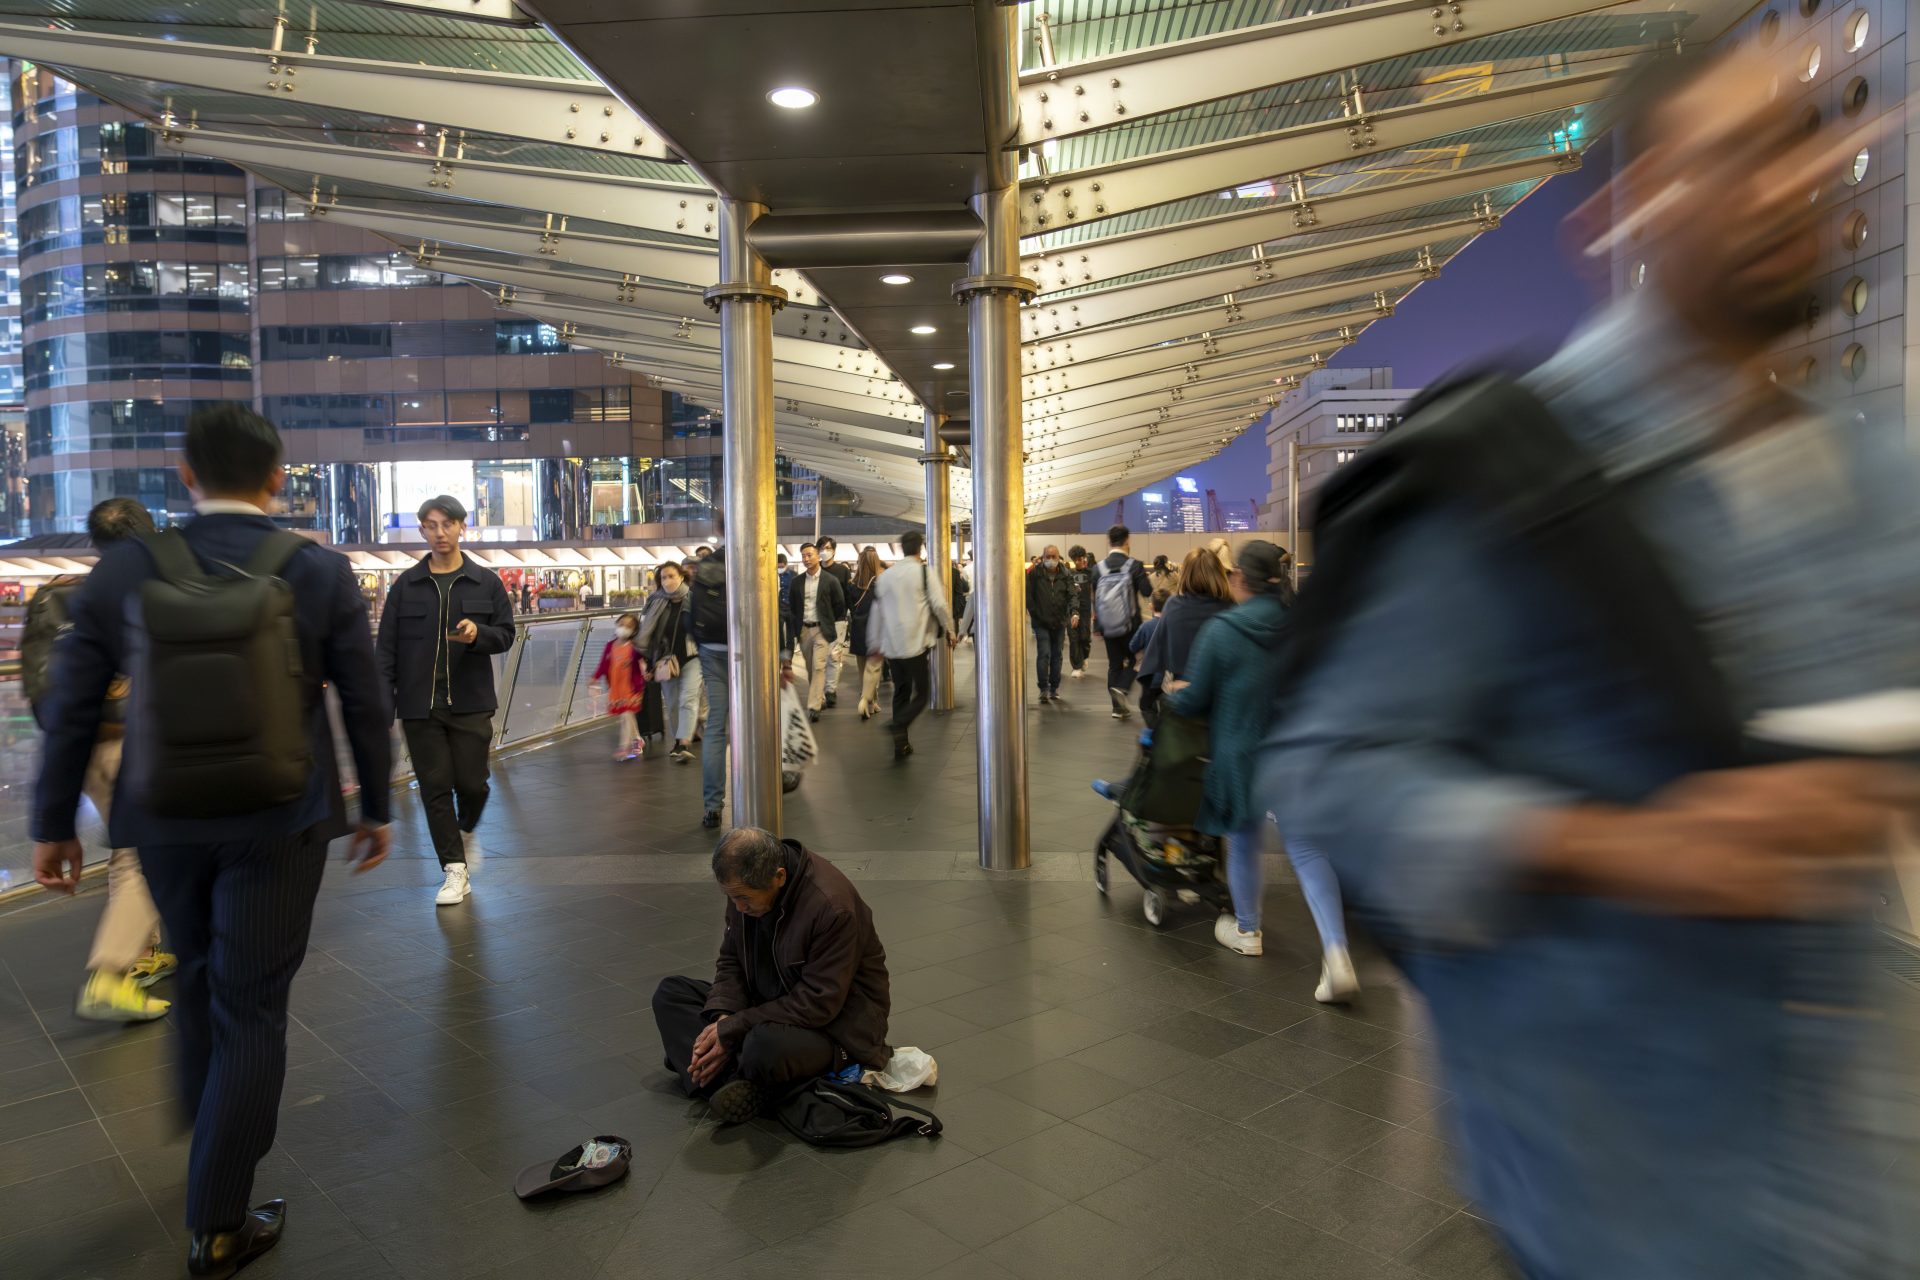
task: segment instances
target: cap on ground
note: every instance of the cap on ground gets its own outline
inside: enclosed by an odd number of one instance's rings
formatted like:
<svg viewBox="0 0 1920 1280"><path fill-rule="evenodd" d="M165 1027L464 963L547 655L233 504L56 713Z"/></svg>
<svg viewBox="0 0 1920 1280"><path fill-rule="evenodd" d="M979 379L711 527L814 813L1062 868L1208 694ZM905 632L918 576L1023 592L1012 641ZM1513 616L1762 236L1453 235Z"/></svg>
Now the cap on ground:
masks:
<svg viewBox="0 0 1920 1280"><path fill-rule="evenodd" d="M417 513L417 519L423 522L429 513L438 509L448 520L464 523L467 516L466 508L458 499L450 495L443 494L431 498L422 503Z"/></svg>

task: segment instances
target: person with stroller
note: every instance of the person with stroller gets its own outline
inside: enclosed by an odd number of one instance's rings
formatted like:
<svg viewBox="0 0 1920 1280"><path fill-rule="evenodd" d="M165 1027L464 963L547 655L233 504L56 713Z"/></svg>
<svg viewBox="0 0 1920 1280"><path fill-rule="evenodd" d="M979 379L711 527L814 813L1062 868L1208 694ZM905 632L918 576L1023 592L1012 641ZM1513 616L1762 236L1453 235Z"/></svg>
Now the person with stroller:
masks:
<svg viewBox="0 0 1920 1280"><path fill-rule="evenodd" d="M1250 956L1261 955L1262 849L1267 821L1254 798L1253 766L1284 672L1280 658L1288 638L1288 615L1293 599L1288 555L1272 543L1256 539L1241 544L1227 585L1236 603L1202 627L1180 679L1167 681L1163 708L1177 715L1207 720L1210 753L1198 826L1204 831L1226 837L1227 876L1234 909L1216 920L1215 938L1231 951ZM1321 851L1294 838L1284 841L1321 940L1323 964L1315 998L1322 1003L1341 1003L1358 993L1358 985L1348 952L1342 898L1334 871Z"/></svg>
<svg viewBox="0 0 1920 1280"><path fill-rule="evenodd" d="M1163 691L1168 678L1177 678L1185 670L1195 640L1203 624L1232 604L1227 572L1212 550L1202 547L1187 554L1176 580L1176 589L1148 643L1140 668L1159 673Z"/></svg>
<svg viewBox="0 0 1920 1280"><path fill-rule="evenodd" d="M1162 690L1161 674L1157 668L1150 666L1147 655L1154 637L1159 631L1165 609L1170 599L1170 591L1157 587L1152 598L1148 616L1136 632L1131 643L1131 651L1136 661L1136 680L1140 690L1139 705L1143 720L1150 728L1158 723L1158 705Z"/></svg>

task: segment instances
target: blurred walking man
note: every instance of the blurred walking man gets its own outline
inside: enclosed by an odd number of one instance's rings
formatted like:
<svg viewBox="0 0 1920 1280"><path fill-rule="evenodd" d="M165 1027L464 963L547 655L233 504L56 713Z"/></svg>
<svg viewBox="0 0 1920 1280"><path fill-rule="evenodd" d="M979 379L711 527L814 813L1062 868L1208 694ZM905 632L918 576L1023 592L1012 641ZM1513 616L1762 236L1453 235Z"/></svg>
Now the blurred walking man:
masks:
<svg viewBox="0 0 1920 1280"><path fill-rule="evenodd" d="M931 690L930 653L935 644L954 641L957 628L944 590L930 581L930 569L921 557L925 536L916 529L904 532L900 544L905 558L889 567L876 581L873 590L874 602L867 621L867 643L870 655L878 651L891 665L893 684L891 729L897 760L913 754L907 731L929 702Z"/></svg>
<svg viewBox="0 0 1920 1280"><path fill-rule="evenodd" d="M346 831L323 684L336 691L360 783L361 817L349 856L364 871L384 859L388 845L389 713L356 580L345 557L276 527L267 513L284 483L280 437L271 424L241 406L219 405L189 418L180 474L199 514L183 528L110 548L81 589L58 658L59 678L35 801L35 877L48 888L71 893L81 869L73 819L109 690L121 672L132 678L126 744L109 823L114 846L134 846L179 962L174 1008L182 1102L194 1128L187 1175L188 1272L223 1278L277 1244L284 1219L283 1200L250 1209L255 1166L272 1146L285 1073L288 990L304 956L329 839ZM250 612L261 621L236 633L232 620Z"/></svg>
<svg viewBox="0 0 1920 1280"><path fill-rule="evenodd" d="M1881 740L1909 748L1920 734L1886 691L1920 689L1915 472L1900 422L1830 421L1765 375L1765 351L1798 325L1819 264L1822 191L1863 143L1804 131L1777 85L1792 73L1745 51L1727 58L1670 57L1646 66L1621 98L1616 180L1575 219L1597 258L1629 242L1648 279L1521 383L1482 377L1431 394L1323 490L1314 530L1317 567L1295 613L1295 684L1262 760L1262 796L1288 833L1326 850L1355 909L1429 1002L1472 1197L1535 1280L1870 1280L1920 1274L1913 1118L1916 1056L1894 1043L1869 912L1896 814L1914 808L1912 775L1858 758Z"/></svg>

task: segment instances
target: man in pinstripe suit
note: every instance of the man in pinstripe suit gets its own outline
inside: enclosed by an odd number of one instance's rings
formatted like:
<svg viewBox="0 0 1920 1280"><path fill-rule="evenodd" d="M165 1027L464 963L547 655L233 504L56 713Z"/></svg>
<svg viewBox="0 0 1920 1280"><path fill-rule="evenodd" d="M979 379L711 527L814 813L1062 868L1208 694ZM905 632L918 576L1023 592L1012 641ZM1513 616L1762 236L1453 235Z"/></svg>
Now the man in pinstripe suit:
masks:
<svg viewBox="0 0 1920 1280"><path fill-rule="evenodd" d="M361 818L348 855L361 871L378 864L388 849L390 715L359 590L345 558L316 544L297 550L279 575L292 590L305 691L304 706L313 770L299 799L231 818L162 817L151 812L138 780L146 776L146 734L130 736L110 816L112 844L135 847L180 963L173 1017L179 1042L182 1101L194 1128L187 1187L188 1269L195 1276L227 1277L278 1242L285 1202L250 1208L254 1168L273 1142L285 1072L288 995L304 954L329 839L346 831L322 682L337 692L361 788ZM71 893L78 883L82 853L73 832L76 808L105 693L116 672L129 669L128 604L157 573L152 551L138 540L108 551L79 592L55 656L55 680L34 815L36 879L50 889ZM181 474L199 513L183 531L202 567L244 564L277 527L267 514L284 481L280 437L272 424L238 405L223 405L194 414L188 424Z"/></svg>

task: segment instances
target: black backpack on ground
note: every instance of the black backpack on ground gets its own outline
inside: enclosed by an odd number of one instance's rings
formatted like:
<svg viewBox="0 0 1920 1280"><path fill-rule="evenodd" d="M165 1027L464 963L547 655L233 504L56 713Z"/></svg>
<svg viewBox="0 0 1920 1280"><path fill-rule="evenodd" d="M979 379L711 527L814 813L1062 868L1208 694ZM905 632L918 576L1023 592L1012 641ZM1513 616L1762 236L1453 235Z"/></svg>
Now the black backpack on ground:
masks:
<svg viewBox="0 0 1920 1280"><path fill-rule="evenodd" d="M727 610L726 569L724 560L718 553L699 562L695 568L689 590L692 635L696 645L712 645L725 646L729 643Z"/></svg>
<svg viewBox="0 0 1920 1280"><path fill-rule="evenodd" d="M52 688L53 658L57 641L70 627L70 600L81 584L77 581L56 581L40 588L29 603L20 642L23 686L37 724L43 731L49 728L45 715L46 699Z"/></svg>
<svg viewBox="0 0 1920 1280"><path fill-rule="evenodd" d="M1738 759L1742 727L1696 620L1654 545L1633 520L1620 489L1529 389L1501 374L1478 374L1442 383L1409 402L1400 424L1335 472L1321 491L1312 516L1314 564L1289 618L1293 627L1281 700L1304 678L1363 600L1365 584L1392 538L1412 517L1443 506L1459 506L1502 539L1526 547L1552 575L1587 603L1601 641L1624 670L1633 672L1667 709L1673 728L1712 757Z"/></svg>
<svg viewBox="0 0 1920 1280"><path fill-rule="evenodd" d="M942 1131L941 1120L923 1108L896 1100L869 1085L838 1083L821 1077L801 1082L776 1104L775 1116L792 1134L813 1146L828 1148L857 1148L875 1146L900 1137L915 1136L938 1137ZM896 1108L924 1118L896 1114Z"/></svg>
<svg viewBox="0 0 1920 1280"><path fill-rule="evenodd" d="M134 708L128 727L139 744L139 794L149 812L168 819L236 817L289 803L303 795L313 768L305 703L306 694L293 591L279 575L308 540L281 530L264 539L244 566L220 565L224 573L208 574L180 531L171 530L144 538L158 574L142 585L138 603L141 633L131 655Z"/></svg>

